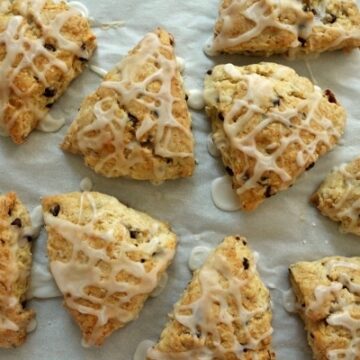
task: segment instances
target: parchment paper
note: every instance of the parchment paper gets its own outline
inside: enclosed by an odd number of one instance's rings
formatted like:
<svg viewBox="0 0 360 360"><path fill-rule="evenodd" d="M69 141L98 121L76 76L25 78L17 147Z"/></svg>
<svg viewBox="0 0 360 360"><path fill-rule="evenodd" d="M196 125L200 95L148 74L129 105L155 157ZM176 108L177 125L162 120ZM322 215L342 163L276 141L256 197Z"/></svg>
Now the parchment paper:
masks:
<svg viewBox="0 0 360 360"><path fill-rule="evenodd" d="M16 190L21 198L31 209L38 205L40 197L44 195L78 190L81 179L87 176L93 180L95 190L115 196L126 204L171 223L180 240L176 258L169 271L169 283L160 297L148 300L137 321L114 333L101 349L83 349L80 344L80 331L62 306L62 299L33 300L29 305L36 310L38 326L22 347L12 350L0 350L0 360L44 359L130 360L139 342L145 339L157 339L167 319L168 314L192 275L186 264L192 248L201 245L215 247L225 235L238 233L247 237L252 248L260 253L260 266L264 280L273 287L285 289L289 287L287 280L287 265L302 260L314 260L327 255L360 255L360 238L339 233L336 225L321 215L308 202L309 197L332 168L360 154L360 109L359 105L360 83L360 52L356 50L350 54L330 53L308 62L319 85L332 90L348 112L348 124L343 143L320 160L313 169L302 176L294 187L268 200L253 213L224 213L213 205L210 195L211 181L225 173L220 159L214 159L207 152L206 139L210 129L209 122L202 112L192 112L198 164L193 178L169 182L157 187L149 183L122 179L105 179L84 166L82 158L63 153L58 147L83 98L99 85L100 78L88 69L76 80L52 110L52 116L66 116L66 125L57 133L50 134L34 132L24 145L17 146L5 138L0 138L0 192ZM95 29L98 39L98 49L91 63L109 70L149 31L160 24L175 35L177 55L185 59L185 84L188 89L201 88L204 73L216 63L229 62L240 65L258 62L265 59L236 56L229 56L211 59L203 54L202 47L211 34L218 8L218 0L155 0L149 1L131 0L84 0L90 11L90 15L100 22L126 20L125 27L105 31L99 28ZM290 360L311 359L311 353L307 345L302 324L295 315L290 315L283 309L280 290L273 289L274 331L274 344L278 359ZM294 67L301 75L310 76L304 61L289 61L274 57L269 60ZM40 255L47 236L43 230L34 250L38 261L46 262L46 258Z"/></svg>

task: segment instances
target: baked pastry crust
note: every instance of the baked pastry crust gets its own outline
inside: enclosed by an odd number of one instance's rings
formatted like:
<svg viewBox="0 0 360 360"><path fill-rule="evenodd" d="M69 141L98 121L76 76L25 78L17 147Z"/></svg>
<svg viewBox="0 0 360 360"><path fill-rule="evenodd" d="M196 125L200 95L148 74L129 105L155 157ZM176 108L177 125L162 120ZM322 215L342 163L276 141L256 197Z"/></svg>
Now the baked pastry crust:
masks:
<svg viewBox="0 0 360 360"><path fill-rule="evenodd" d="M64 294L65 305L81 329L85 346L100 346L111 333L137 318L147 298L156 287L161 276L165 271L174 257L177 237L170 230L168 225L127 207L111 196L94 192L74 193L45 197L42 202L45 223L48 234L48 252L50 263L50 269L60 290Z"/></svg>
<svg viewBox="0 0 360 360"><path fill-rule="evenodd" d="M292 57L301 55L314 54L341 49L349 50L360 46L360 12L355 0L330 0L326 1L310 0L295 1L253 0L222 0L220 5L219 16L215 26L213 43L210 50L212 52L237 53L266 56L274 54L285 54Z"/></svg>
<svg viewBox="0 0 360 360"><path fill-rule="evenodd" d="M191 118L185 98L181 75L176 62L173 36L159 28L149 34L111 71L105 76L105 80L98 89L84 100L77 117L71 126L62 144L64 150L84 156L86 165L92 168L98 173L108 177L127 176L136 179L158 181L191 176L194 170L193 139L191 131Z"/></svg>
<svg viewBox="0 0 360 360"><path fill-rule="evenodd" d="M0 348L10 348L19 346L25 342L27 334L27 328L31 321L35 316L34 310L26 309L22 306L26 300L26 293L29 286L32 256L31 251L31 242L29 238L25 236L26 228L31 226L31 220L28 212L15 193L11 192L4 195L0 195Z"/></svg>
<svg viewBox="0 0 360 360"><path fill-rule="evenodd" d="M318 158L335 146L344 131L346 116L345 110L339 104L329 89L324 92L307 79L296 74L293 69L273 63L260 63L255 65L236 67L231 64L216 66L205 78L205 93L206 111L212 121L213 139L221 153L222 159L229 173L232 177L233 187L239 197L243 210L253 210L265 199L292 185L303 172L313 167Z"/></svg>
<svg viewBox="0 0 360 360"><path fill-rule="evenodd" d="M168 323L162 333L159 342L147 352L147 360L168 359L218 359L259 359L263 360L275 359L275 355L271 349L272 319L269 292L258 275L254 258L244 238L239 236L228 236L210 255L202 267L194 273L193 278L181 298L175 306Z"/></svg>
<svg viewBox="0 0 360 360"><path fill-rule="evenodd" d="M300 262L290 266L290 279L299 305L298 310L305 324L308 335L308 341L314 353L314 359L318 360L335 359L360 359L359 339L360 319L359 291L360 285L360 257L350 258L335 256L312 262Z"/></svg>
<svg viewBox="0 0 360 360"><path fill-rule="evenodd" d="M2 133L9 135L16 144L22 144L33 129L34 130L46 115L53 104L64 92L72 80L80 74L84 68L87 61L91 56L96 46L96 39L90 28L89 21L76 10L63 1L56 3L52 0L15 0L7 6L5 1L0 10L0 129Z"/></svg>
<svg viewBox="0 0 360 360"><path fill-rule="evenodd" d="M323 183L312 197L311 200L320 211L324 215L335 221L340 223L340 229L342 232L360 235L360 157L347 164L343 164L335 169L328 175Z"/></svg>

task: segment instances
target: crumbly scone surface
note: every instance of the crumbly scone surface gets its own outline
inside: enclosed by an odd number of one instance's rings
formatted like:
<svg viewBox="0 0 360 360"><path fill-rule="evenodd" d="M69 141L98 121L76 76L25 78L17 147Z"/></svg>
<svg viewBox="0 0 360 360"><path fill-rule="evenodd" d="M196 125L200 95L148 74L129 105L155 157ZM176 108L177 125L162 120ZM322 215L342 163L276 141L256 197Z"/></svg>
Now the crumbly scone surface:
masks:
<svg viewBox="0 0 360 360"><path fill-rule="evenodd" d="M301 262L290 266L290 278L298 303L299 314L303 318L308 335L308 339L316 360L337 359L360 359L359 337L360 325L360 258L329 257L313 262Z"/></svg>
<svg viewBox="0 0 360 360"><path fill-rule="evenodd" d="M60 290L64 296L66 306L82 330L84 345L101 345L111 333L137 317L150 293L155 289L161 276L168 266L175 254L176 238L167 225L139 212L126 207L113 197L98 193L87 192L83 193L73 193L47 197L43 199L44 218L48 235L48 250L51 271Z"/></svg>
<svg viewBox="0 0 360 360"><path fill-rule="evenodd" d="M31 221L28 212L15 193L8 193L4 195L0 195L0 347L9 348L15 347L21 345L26 339L28 325L35 315L34 310L24 309L22 304L26 299L26 293L28 289L32 258L30 240L24 236L26 229L31 226Z"/></svg>
<svg viewBox="0 0 360 360"><path fill-rule="evenodd" d="M82 16L79 11L71 7L65 2L56 3L51 0L15 0L11 3L5 0L0 9L0 132L10 136L14 142L18 144L23 143L30 133L46 115L53 104L63 93L71 82L84 68L86 63L95 49L95 36L91 31L88 19Z"/></svg>
<svg viewBox="0 0 360 360"><path fill-rule="evenodd" d="M321 212L324 215L335 221L340 223L340 230L346 233L352 233L360 236L360 157L348 163L342 164L341 166L337 167L328 175L323 183L314 195L313 195L311 200L314 204Z"/></svg>
<svg viewBox="0 0 360 360"><path fill-rule="evenodd" d="M294 183L299 175L313 167L318 158L333 148L343 134L347 115L330 90L323 91L305 78L297 75L295 71L287 67L272 63L261 63L237 68L231 64L216 66L205 79L205 93L206 111L212 121L213 139L220 152L224 163L233 180L233 187L239 197L243 210L253 210L265 199L274 195L279 191L286 189Z"/></svg>
<svg viewBox="0 0 360 360"><path fill-rule="evenodd" d="M271 309L269 292L258 275L254 258L244 238L237 236L226 238L208 258L203 266L195 272L192 280L174 309L158 343L148 351L147 356L148 360L179 359L226 359L230 360L243 359L276 359L271 347Z"/></svg>
<svg viewBox="0 0 360 360"><path fill-rule="evenodd" d="M128 176L137 179L159 181L192 175L194 169L193 138L191 131L191 120L186 101L180 72L177 65L173 47L174 43L173 37L163 29L159 29L147 34L139 44L111 71L107 74L99 89L85 99L78 115L71 126L62 145L62 149L84 156L86 164L97 172L108 177Z"/></svg>
<svg viewBox="0 0 360 360"><path fill-rule="evenodd" d="M292 56L311 54L316 54L326 51L341 49L352 49L360 46L360 12L355 0L322 0L298 1L292 0L286 1L264 0L222 0L218 18L215 28L211 52L239 53L269 56L273 54L285 54Z"/></svg>

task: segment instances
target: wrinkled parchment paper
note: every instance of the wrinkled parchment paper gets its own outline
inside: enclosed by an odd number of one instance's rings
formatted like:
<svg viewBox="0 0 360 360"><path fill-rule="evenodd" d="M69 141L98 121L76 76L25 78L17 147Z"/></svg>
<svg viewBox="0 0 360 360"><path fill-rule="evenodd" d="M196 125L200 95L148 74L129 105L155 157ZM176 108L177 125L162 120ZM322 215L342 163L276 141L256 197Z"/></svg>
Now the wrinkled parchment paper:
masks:
<svg viewBox="0 0 360 360"><path fill-rule="evenodd" d="M0 360L44 359L130 360L139 342L145 339L157 339L167 319L167 314L182 292L191 276L187 263L192 248L201 245L215 247L225 235L238 233L247 237L251 247L260 254L259 265L263 278L272 288L274 319L274 346L279 359L290 360L311 359L311 353L306 343L303 326L296 316L286 313L282 305L282 290L288 289L287 266L291 263L302 260L313 260L330 255L360 255L360 238L339 233L336 224L321 216L309 203L309 197L332 168L360 154L360 108L359 104L360 86L360 51L349 54L337 53L326 54L317 59L308 60L315 78L321 87L331 89L348 111L348 123L346 133L341 145L321 159L312 170L303 175L294 187L268 200L253 213L246 214L241 212L227 213L220 211L213 205L210 194L211 182L225 173L220 160L211 157L207 152L206 139L211 127L203 112L192 112L198 164L193 178L169 182L156 187L148 183L122 179L107 179L97 175L85 167L82 158L63 153L58 147L83 98L99 85L101 79L89 70L85 71L72 85L51 111L53 116L65 116L66 124L59 132L50 134L34 132L24 145L17 146L5 138L0 138L0 192L15 190L31 210L43 195L79 190L79 183L85 176L92 179L95 190L113 195L133 207L172 224L180 240L176 258L169 271L169 283L160 297L148 300L138 319L112 335L101 349L82 349L80 331L62 306L62 299L33 300L29 305L36 310L38 326L22 347L12 350L0 350ZM187 89L201 88L204 73L216 63L232 62L237 65L251 64L265 59L236 56L227 56L211 59L204 55L201 48L210 36L217 13L218 0L156 0L148 1L102 0L83 0L98 23L125 19L125 26L117 29L95 29L98 39L98 49L91 63L108 70L149 31L160 24L175 35L177 55L184 58L186 65L184 78ZM304 60L290 61L274 57L269 60L291 66L302 75L310 77ZM34 250L38 262L46 263L44 252L46 235L43 230Z"/></svg>

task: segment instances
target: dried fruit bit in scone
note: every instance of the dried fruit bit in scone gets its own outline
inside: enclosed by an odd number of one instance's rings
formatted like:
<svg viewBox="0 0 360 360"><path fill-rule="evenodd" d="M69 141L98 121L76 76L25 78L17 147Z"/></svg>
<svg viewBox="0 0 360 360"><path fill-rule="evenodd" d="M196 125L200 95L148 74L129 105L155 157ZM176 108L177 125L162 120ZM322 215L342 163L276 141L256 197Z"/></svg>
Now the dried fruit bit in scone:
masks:
<svg viewBox="0 0 360 360"><path fill-rule="evenodd" d="M85 67L85 63L91 56L95 48L96 37L91 30L88 19L81 15L79 11L69 6L65 1L57 2L50 0L15 0L11 2L4 1L0 9L0 132L11 137L14 142L18 144L23 143L32 130L36 128L45 117L53 104L64 92L72 80L80 74Z"/></svg>
<svg viewBox="0 0 360 360"><path fill-rule="evenodd" d="M31 249L31 238L26 237L25 230L32 225L28 211L20 201L15 193L8 193L4 195L0 195L0 348L10 348L19 346L25 342L27 334L27 329L35 315L34 310L24 309L23 305L26 300L26 295L29 285L32 258Z"/></svg>
<svg viewBox="0 0 360 360"><path fill-rule="evenodd" d="M57 284L65 299L65 305L79 326L82 332L84 346L101 345L111 333L137 318L147 298L157 286L160 278L174 258L176 243L176 235L170 231L169 226L146 215L124 206L115 197L93 192L83 192L44 197L42 204L46 227L48 234L48 251L51 271Z"/></svg>
<svg viewBox="0 0 360 360"><path fill-rule="evenodd" d="M314 359L318 360L333 359L360 359L359 337L360 329L360 258L330 257L312 262L300 262L290 266L290 278L299 306L297 306L299 313L303 320L308 334L308 341L314 353Z"/></svg>
<svg viewBox="0 0 360 360"><path fill-rule="evenodd" d="M213 139L220 152L225 166L230 169L229 173L232 177L233 187L239 198L243 210L253 210L266 199L291 186L303 172L312 168L319 157L333 148L343 134L346 120L346 113L330 91L323 92L319 87L315 86L307 79L298 75L293 69L273 63L260 63L255 65L236 67L231 64L216 66L210 75L205 77L205 93L206 111L212 121Z"/></svg>
<svg viewBox="0 0 360 360"><path fill-rule="evenodd" d="M191 129L191 119L185 98L181 75L176 60L173 37L161 28L147 34L133 50L111 71L107 75L99 88L84 100L77 117L72 124L62 144L64 150L84 156L86 165L92 168L98 173L108 177L118 177L125 176L141 180L149 180L157 182L169 179L191 176L194 169L193 140Z"/></svg>
<svg viewBox="0 0 360 360"><path fill-rule="evenodd" d="M254 258L244 238L230 236L225 239L208 258L202 267L194 273L193 278L181 298L175 306L169 322L162 333L159 342L147 352L147 360L179 359L183 360L188 359L198 360L203 359L257 359L265 360L276 359L271 347L271 336L272 332L271 321L272 317L269 292L258 275Z"/></svg>
<svg viewBox="0 0 360 360"><path fill-rule="evenodd" d="M323 183L314 195L312 196L311 200L320 211L324 215L337 222L340 222L340 230L346 233L352 233L360 236L360 157L347 164L344 164L336 168L328 175Z"/></svg>
<svg viewBox="0 0 360 360"><path fill-rule="evenodd" d="M293 57L299 55L316 54L328 51L343 49L350 50L360 46L360 13L356 0L340 0L317 1L313 0L289 1L259 0L252 1L242 0L221 0L219 17L215 26L213 42L206 51L210 56L220 52L229 53L237 53L268 56L274 54L285 54Z"/></svg>

